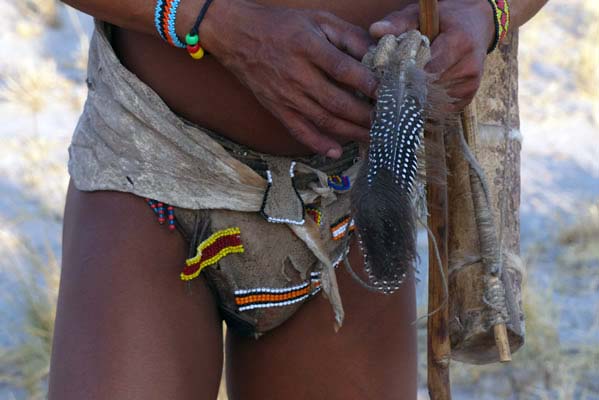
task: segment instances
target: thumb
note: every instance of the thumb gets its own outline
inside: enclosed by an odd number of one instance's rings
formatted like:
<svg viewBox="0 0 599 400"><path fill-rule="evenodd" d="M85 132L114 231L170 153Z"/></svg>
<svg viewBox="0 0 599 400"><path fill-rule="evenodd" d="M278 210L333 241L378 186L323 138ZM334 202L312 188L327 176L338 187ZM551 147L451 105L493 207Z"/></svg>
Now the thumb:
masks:
<svg viewBox="0 0 599 400"><path fill-rule="evenodd" d="M387 34L392 34L397 36L407 31L414 29L418 29L419 25L419 8L417 4L411 4L403 9L392 13L388 15L383 19L372 24L369 29L369 33L375 38L378 39Z"/></svg>

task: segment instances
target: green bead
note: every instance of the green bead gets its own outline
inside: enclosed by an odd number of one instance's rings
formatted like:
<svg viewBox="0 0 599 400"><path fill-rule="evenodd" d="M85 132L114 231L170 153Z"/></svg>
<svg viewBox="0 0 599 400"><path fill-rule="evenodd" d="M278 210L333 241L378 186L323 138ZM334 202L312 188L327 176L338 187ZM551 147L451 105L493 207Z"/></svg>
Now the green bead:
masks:
<svg viewBox="0 0 599 400"><path fill-rule="evenodd" d="M188 33L186 36L185 41L186 39L186 44L192 46L196 45L199 42L199 38L197 34L193 34Z"/></svg>

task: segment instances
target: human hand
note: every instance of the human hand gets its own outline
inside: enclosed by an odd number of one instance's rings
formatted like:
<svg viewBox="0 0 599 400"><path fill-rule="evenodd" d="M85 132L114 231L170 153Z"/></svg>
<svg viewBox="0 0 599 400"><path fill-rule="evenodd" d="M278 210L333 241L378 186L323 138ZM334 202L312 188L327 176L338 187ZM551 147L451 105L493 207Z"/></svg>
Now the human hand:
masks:
<svg viewBox="0 0 599 400"><path fill-rule="evenodd" d="M431 45L431 60L424 69L438 76L438 83L447 88L447 94L455 100L449 107L449 111L460 111L472 101L480 85L487 51L494 38L495 33L494 18L492 9L486 0L445 0L438 3L439 10L440 32ZM399 11L391 13L382 20L371 25L370 30L371 35L377 39L386 34L398 35L412 29L419 29L419 9L418 4L412 4Z"/></svg>
<svg viewBox="0 0 599 400"><path fill-rule="evenodd" d="M332 158L340 157L342 150L339 141L346 140L367 141L370 124L371 107L366 100L359 98L354 92L358 91L373 99L378 81L371 71L359 62L373 41L366 31L325 12L300 10L260 6L255 3L229 2L229 10L220 12L218 32L210 32L215 26L207 27L202 40L204 46L245 85L250 88L260 103L284 124L292 137L316 152Z"/></svg>

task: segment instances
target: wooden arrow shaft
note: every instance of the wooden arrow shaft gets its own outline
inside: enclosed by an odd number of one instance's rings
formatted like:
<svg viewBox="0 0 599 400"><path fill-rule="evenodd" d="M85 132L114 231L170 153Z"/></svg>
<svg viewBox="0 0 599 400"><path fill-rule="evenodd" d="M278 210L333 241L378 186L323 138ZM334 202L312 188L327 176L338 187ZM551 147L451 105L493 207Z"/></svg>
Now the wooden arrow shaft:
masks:
<svg viewBox="0 0 599 400"><path fill-rule="evenodd" d="M428 387L431 400L451 400L451 395L449 375L450 355L450 345L448 325L449 314L447 305L439 309L445 300L445 287L446 283L440 271L443 270L444 276L448 277L448 201L446 177L434 176L439 172L431 170L428 166L435 163L427 162L427 190L428 226L435 239L429 238L429 282L428 307L429 313L434 313L428 317L427 353ZM420 0L420 30L432 42L439 32L438 0ZM426 159L445 163L446 157L443 130L439 129L429 129L426 133ZM439 251L440 261L436 256L433 248L435 241ZM428 124L436 124L433 120Z"/></svg>
<svg viewBox="0 0 599 400"><path fill-rule="evenodd" d="M434 40L439 33L439 25L438 2L437 0L420 0L420 12L419 16L420 30L422 34L428 37L431 42Z"/></svg>

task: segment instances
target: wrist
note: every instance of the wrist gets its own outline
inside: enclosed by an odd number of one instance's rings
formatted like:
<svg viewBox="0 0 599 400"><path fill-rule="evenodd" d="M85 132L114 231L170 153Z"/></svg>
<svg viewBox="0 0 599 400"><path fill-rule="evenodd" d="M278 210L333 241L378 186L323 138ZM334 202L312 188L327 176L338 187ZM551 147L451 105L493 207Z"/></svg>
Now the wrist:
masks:
<svg viewBox="0 0 599 400"><path fill-rule="evenodd" d="M231 44L236 43L235 35L235 31L244 25L244 21L252 10L263 7L253 3L243 0L214 0L204 19L199 29L199 36L203 47L209 52L218 56L220 53L227 52Z"/></svg>
<svg viewBox="0 0 599 400"><path fill-rule="evenodd" d="M217 53L227 42L231 34L230 27L236 26L239 22L239 17L244 14L240 9L253 4L242 0L213 0L208 9L205 16L200 25L198 34L200 42L202 48L212 53ZM206 0L197 0L191 1L187 0L180 6L177 18L176 30L179 37L183 39L189 34Z"/></svg>

